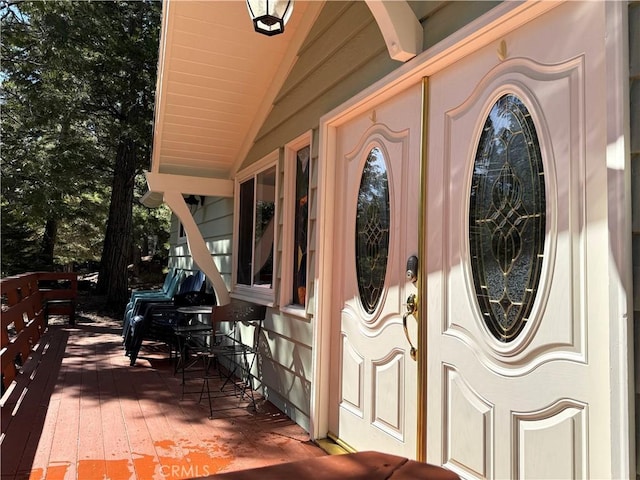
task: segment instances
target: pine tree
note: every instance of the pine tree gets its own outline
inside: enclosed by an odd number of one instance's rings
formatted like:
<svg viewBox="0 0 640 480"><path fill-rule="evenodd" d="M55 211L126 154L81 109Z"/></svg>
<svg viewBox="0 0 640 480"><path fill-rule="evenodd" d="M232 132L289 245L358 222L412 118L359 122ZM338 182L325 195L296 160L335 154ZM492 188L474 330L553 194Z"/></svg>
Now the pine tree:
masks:
<svg viewBox="0 0 640 480"><path fill-rule="evenodd" d="M159 36L161 3L149 1L58 1L52 2L27 1L2 4L2 109L2 195L3 218L10 209L30 219L28 224L41 235L40 255L52 264L53 248L61 245L56 232L68 232L70 224L93 236L84 246L88 252L102 246L99 288L113 305L121 305L127 297L127 268L132 250L134 191L136 177L150 162L154 94ZM97 219L92 229L88 218ZM95 241L104 235L104 242Z"/></svg>

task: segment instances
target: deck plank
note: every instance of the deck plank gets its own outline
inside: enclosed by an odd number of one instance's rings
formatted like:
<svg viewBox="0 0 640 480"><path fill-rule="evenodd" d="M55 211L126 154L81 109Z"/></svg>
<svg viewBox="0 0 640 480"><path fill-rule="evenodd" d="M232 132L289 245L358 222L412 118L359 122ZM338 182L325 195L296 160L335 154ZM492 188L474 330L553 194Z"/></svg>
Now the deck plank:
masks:
<svg viewBox="0 0 640 480"><path fill-rule="evenodd" d="M65 382L65 377L67 369L63 362L68 339L68 332L58 329L65 336L64 342L58 342L58 353L60 361L57 363L58 371L51 371L51 380L54 384L54 388L51 394L48 408L37 450L32 462L30 479L35 480L42 480L46 478L57 479L63 479L68 467L61 468L57 468L58 475L55 475L56 468L51 468L50 463L51 451L54 443L56 426L61 403L61 387Z"/></svg>
<svg viewBox="0 0 640 480"><path fill-rule="evenodd" d="M174 373L166 351L157 345L144 345L136 365L131 368L122 348L118 321L83 312L80 304L75 326L53 325L42 339L54 334L60 337L49 342L47 351L23 401L24 417L10 418L3 408L3 425L20 420L18 426L8 429L2 443L2 479L64 480L121 479L157 480L198 477L325 455L321 449L310 442L307 433L263 399L258 399L258 412L252 411L248 402L220 392L221 381L216 381L210 386L214 401L214 419L209 419L209 408L206 399L199 403L197 394L182 396L181 378ZM198 389L202 382L195 380L189 385Z"/></svg>
<svg viewBox="0 0 640 480"><path fill-rule="evenodd" d="M108 478L116 478L125 480L131 478L135 478L132 459L129 445L126 426L118 393L114 372L112 368L101 368L98 372L98 380L100 392L101 410L101 420L106 468L106 474Z"/></svg>
<svg viewBox="0 0 640 480"><path fill-rule="evenodd" d="M129 455L132 459L134 471L136 476L139 480L150 480L154 478L156 468L155 467L159 462L155 450L152 437L147 427L143 412L132 383L133 377L130 372L122 371L117 371L115 377L120 403L121 410L126 427L129 450Z"/></svg>
<svg viewBox="0 0 640 480"><path fill-rule="evenodd" d="M77 460L80 415L80 397L79 392L81 383L82 373L73 365L68 364L69 359L67 355L63 361L63 365L67 363L64 374L64 380L62 384L57 386L57 397L59 401L58 414L54 426L53 440L49 457L49 462L44 469L47 480L52 476L66 480L77 478L76 470Z"/></svg>
<svg viewBox="0 0 640 480"><path fill-rule="evenodd" d="M87 338L83 338L87 354L83 360L86 364L82 370L81 377L79 424L78 429L78 459L77 464L78 478L87 478L100 479L106 476L105 452L103 443L104 435L102 424L100 399L98 381L96 344L87 342Z"/></svg>

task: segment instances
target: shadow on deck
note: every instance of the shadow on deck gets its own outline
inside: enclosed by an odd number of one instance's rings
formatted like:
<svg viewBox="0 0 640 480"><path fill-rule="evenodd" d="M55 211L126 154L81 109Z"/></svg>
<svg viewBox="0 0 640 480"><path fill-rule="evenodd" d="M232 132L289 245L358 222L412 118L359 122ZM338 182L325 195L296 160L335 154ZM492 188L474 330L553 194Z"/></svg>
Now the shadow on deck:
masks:
<svg viewBox="0 0 640 480"><path fill-rule="evenodd" d="M209 419L208 401L198 402L198 395L187 395L182 399L181 376L174 374L166 349L158 345L144 345L135 367L131 367L122 347L119 320L82 311L81 303L75 325L51 325L27 363L14 388L4 395L2 409L2 479L124 479L193 478L323 456L324 452L310 441L308 434L267 401L259 398L256 412L244 401L232 394L223 394L217 385L211 384L211 391L215 393L213 418Z"/></svg>

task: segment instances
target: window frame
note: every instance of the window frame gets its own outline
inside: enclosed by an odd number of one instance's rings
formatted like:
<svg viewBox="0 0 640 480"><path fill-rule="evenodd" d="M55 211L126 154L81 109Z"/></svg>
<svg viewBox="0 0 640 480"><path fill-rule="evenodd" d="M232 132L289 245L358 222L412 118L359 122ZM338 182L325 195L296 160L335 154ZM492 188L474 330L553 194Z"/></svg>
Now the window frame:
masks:
<svg viewBox="0 0 640 480"><path fill-rule="evenodd" d="M275 289L277 266L278 238L278 213L279 169L278 164L279 152L276 150L255 163L238 173L235 178L234 185L234 211L233 234L232 277L232 290L230 296L273 307L275 300ZM242 184L252 179L257 183L258 174L275 167L275 175L274 198L275 202L274 217L274 227L273 250L272 255L274 260L273 267L273 276L270 288L263 285L253 285L253 271L252 274L252 285L238 284L238 261L240 221L240 192ZM254 224L255 222L255 197L254 199ZM254 237L251 244L255 243Z"/></svg>
<svg viewBox="0 0 640 480"><path fill-rule="evenodd" d="M281 311L304 318L308 318L307 310L309 303L309 280L310 262L308 257L306 266L307 272L307 286L304 306L293 302L293 293L294 280L293 276L294 264L294 257L293 253L295 236L295 206L297 162L297 152L306 147L309 147L309 195L311 191L311 172L313 151L312 146L312 132L308 131L286 144L284 148L284 174L283 209L282 234L280 255L281 269L279 297L279 302ZM307 254L309 254L310 241L309 234L309 227L311 216L310 214L307 220Z"/></svg>

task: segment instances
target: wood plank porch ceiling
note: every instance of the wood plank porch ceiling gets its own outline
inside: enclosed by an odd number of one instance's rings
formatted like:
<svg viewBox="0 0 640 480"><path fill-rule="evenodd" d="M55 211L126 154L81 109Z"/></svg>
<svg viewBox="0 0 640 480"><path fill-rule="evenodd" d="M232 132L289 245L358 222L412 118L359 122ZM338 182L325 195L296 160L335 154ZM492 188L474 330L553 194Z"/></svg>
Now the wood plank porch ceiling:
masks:
<svg viewBox="0 0 640 480"><path fill-rule="evenodd" d="M311 2L296 0L292 16L283 35L268 37L255 32L244 1L190 1L164 0L157 90L153 149L151 173L227 179L231 178L253 143L254 137L270 110L274 98L295 60L295 54L320 10L322 2Z"/></svg>

